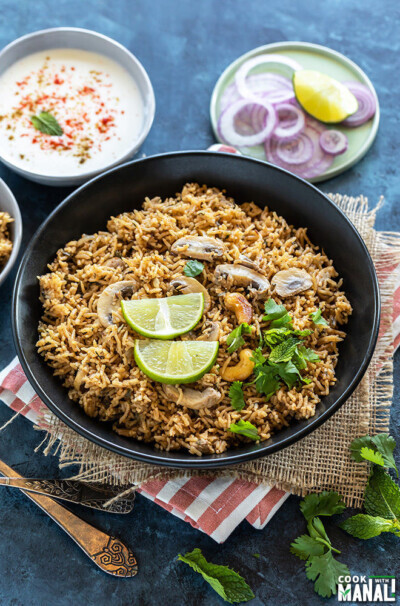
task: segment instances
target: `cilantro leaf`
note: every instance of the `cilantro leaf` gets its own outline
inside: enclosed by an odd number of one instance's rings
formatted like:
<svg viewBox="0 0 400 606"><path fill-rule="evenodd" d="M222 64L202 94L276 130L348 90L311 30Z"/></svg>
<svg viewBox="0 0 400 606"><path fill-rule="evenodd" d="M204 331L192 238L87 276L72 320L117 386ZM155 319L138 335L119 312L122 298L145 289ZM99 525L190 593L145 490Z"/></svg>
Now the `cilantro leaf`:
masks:
<svg viewBox="0 0 400 606"><path fill-rule="evenodd" d="M190 277L194 277L200 274L201 274L204 269L204 264L197 260L191 260L187 261L183 270L183 272L186 276Z"/></svg>
<svg viewBox="0 0 400 606"><path fill-rule="evenodd" d="M306 561L309 557L314 556L322 555L324 552L324 546L309 535L301 535L291 544L290 551L299 558Z"/></svg>
<svg viewBox="0 0 400 606"><path fill-rule="evenodd" d="M367 514L374 516L378 516L387 519L400 519L400 488L386 472L380 467L374 467L369 479L365 492L365 498L364 507Z"/></svg>
<svg viewBox="0 0 400 606"><path fill-rule="evenodd" d="M315 325L328 326L329 326L328 322L322 317L322 314L321 309L316 310L318 311L309 314L309 316L312 320Z"/></svg>
<svg viewBox="0 0 400 606"><path fill-rule="evenodd" d="M306 496L304 500L300 504L300 508L306 520L308 521L317 516L330 516L342 513L346 507L340 495L336 492L323 491L319 494L313 493Z"/></svg>
<svg viewBox="0 0 400 606"><path fill-rule="evenodd" d="M272 363L285 362L289 361L293 356L297 348L297 346L300 342L299 338L294 337L290 337L273 348L271 351L268 361Z"/></svg>
<svg viewBox="0 0 400 606"><path fill-rule="evenodd" d="M286 384L289 389L292 389L295 384L300 380L302 380L302 377L299 371L294 364L290 361L283 363L278 363L273 365L272 368L276 369L276 372L279 376Z"/></svg>
<svg viewBox="0 0 400 606"><path fill-rule="evenodd" d="M349 571L348 566L334 559L332 552L330 550L324 554L319 556L315 556L309 559L306 563L306 575L308 579L315 581L314 588L317 593L322 597L331 597L331 595L336 594L338 579L340 575L349 575Z"/></svg>
<svg viewBox="0 0 400 606"><path fill-rule="evenodd" d="M229 426L229 431L242 435L251 439L255 441L259 440L259 437L257 429L253 424L247 421L240 420L236 423L231 423L230 428Z"/></svg>
<svg viewBox="0 0 400 606"><path fill-rule="evenodd" d="M64 131L54 116L48 112L42 111L37 115L32 115L30 118L31 122L35 129L45 134L55 136L62 136Z"/></svg>
<svg viewBox="0 0 400 606"><path fill-rule="evenodd" d="M292 329L293 327L292 323L292 319L288 312L286 312L283 316L274 320L270 323L270 328L287 327Z"/></svg>
<svg viewBox="0 0 400 606"><path fill-rule="evenodd" d="M240 411L245 407L245 402L242 387L243 383L240 381L236 381L231 384L228 394L231 399L231 405L235 410Z"/></svg>
<svg viewBox="0 0 400 606"><path fill-rule="evenodd" d="M389 434L384 433L373 436L363 436L354 440L353 441L350 448L352 458L359 463L365 459L383 467L391 468L395 470L398 477L398 470L394 458L393 453L396 443L394 439Z"/></svg>
<svg viewBox="0 0 400 606"><path fill-rule="evenodd" d="M252 357L249 359L254 362L255 366L261 366L265 364L266 363L266 359L262 353L261 347L258 347L257 349L253 351Z"/></svg>
<svg viewBox="0 0 400 606"><path fill-rule="evenodd" d="M276 376L276 369L272 366L265 364L265 365L254 366L255 382L256 388L259 393L266 396L267 400L273 395L274 395L281 385L280 380Z"/></svg>
<svg viewBox="0 0 400 606"><path fill-rule="evenodd" d="M307 369L307 362L315 363L321 360L314 350L307 348L303 345L299 345L292 359L293 362L299 370Z"/></svg>
<svg viewBox="0 0 400 606"><path fill-rule="evenodd" d="M234 329L228 336L226 342L228 346L228 353L232 353L238 349L243 345L244 345L245 341L242 336L244 334L252 334L252 328L246 323L242 323Z"/></svg>
<svg viewBox="0 0 400 606"><path fill-rule="evenodd" d="M184 555L179 554L178 559L187 564L194 570L202 575L203 577L220 596L229 603L246 602L254 598L254 593L244 579L237 573L228 567L211 563L206 560L199 548L195 548L192 552L187 553Z"/></svg>
<svg viewBox="0 0 400 606"><path fill-rule="evenodd" d="M277 319L279 319L284 316L287 312L286 308L282 305L277 305L272 298L268 298L270 299L265 303L265 315L263 318L264 321L271 321Z"/></svg>
<svg viewBox="0 0 400 606"><path fill-rule="evenodd" d="M383 532L388 532L396 534L400 537L400 524L396 524L391 520L385 519L381 517L362 514L358 514L349 518L342 523L340 527L354 537L361 539L367 539L378 536Z"/></svg>

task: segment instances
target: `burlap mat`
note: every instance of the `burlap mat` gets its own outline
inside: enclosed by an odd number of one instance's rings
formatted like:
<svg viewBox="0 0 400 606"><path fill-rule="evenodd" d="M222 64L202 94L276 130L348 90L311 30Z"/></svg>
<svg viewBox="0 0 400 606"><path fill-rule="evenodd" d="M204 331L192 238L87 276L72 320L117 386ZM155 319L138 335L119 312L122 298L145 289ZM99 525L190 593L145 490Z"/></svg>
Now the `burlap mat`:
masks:
<svg viewBox="0 0 400 606"><path fill-rule="evenodd" d="M47 454L52 452L59 457L60 467L79 465L79 471L74 477L86 481L110 482L119 485L138 485L149 479L182 477L194 475L235 476L259 483L271 484L300 495L315 491L334 490L342 494L348 506L360 506L368 474L368 465L354 463L349 456L349 445L354 438L368 433L372 435L388 430L393 387L393 333L392 329L394 282L393 268L400 262L400 234L376 232L374 228L375 218L381 201L373 211L368 211L368 201L365 197L353 198L337 194L330 197L346 214L361 234L374 261L380 283L382 302L382 316L379 341L371 363L359 387L344 405L322 426L305 438L284 450L252 462L206 473L163 468L142 463L117 455L86 440L65 425L47 409L42 412L37 428L46 431L46 436L37 449Z"/></svg>

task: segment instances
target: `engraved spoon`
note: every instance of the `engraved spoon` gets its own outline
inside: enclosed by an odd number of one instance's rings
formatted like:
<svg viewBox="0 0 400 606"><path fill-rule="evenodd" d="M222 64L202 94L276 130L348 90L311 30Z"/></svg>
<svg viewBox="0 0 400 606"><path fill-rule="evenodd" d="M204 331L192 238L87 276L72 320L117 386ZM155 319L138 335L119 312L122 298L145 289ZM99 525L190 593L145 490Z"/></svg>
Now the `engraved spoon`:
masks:
<svg viewBox="0 0 400 606"><path fill-rule="evenodd" d="M117 538L106 534L87 523L55 501L48 497L20 489L23 493L35 503L57 523L76 543L83 551L100 569L109 574L119 577L132 577L136 575L138 569L136 560L132 551ZM23 480L23 477L1 461L1 472Z"/></svg>

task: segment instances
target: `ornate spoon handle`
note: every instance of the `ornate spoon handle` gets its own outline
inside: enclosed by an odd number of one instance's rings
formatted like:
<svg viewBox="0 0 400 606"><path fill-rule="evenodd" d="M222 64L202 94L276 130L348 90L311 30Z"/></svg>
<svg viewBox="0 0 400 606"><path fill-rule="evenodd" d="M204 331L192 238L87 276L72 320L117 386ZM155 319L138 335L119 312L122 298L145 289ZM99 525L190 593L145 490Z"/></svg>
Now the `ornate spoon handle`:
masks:
<svg viewBox="0 0 400 606"><path fill-rule="evenodd" d="M58 524L77 544L92 561L105 572L120 577L131 577L136 575L138 570L136 560L132 552L118 539L102 532L90 525L49 497L23 491L26 496L34 502ZM10 476L21 478L15 471L0 460L0 472Z"/></svg>
<svg viewBox="0 0 400 606"><path fill-rule="evenodd" d="M43 479L37 479L17 478L15 472L13 472L13 477L0 477L0 485L17 488L36 493L79 504L88 507L111 513L125 514L130 512L133 508L135 494L131 493L125 497L120 498L106 507L105 504L123 492L123 488L116 489L112 487L97 486L93 484L88 484L73 480ZM1 472L1 460L0 462L0 474Z"/></svg>

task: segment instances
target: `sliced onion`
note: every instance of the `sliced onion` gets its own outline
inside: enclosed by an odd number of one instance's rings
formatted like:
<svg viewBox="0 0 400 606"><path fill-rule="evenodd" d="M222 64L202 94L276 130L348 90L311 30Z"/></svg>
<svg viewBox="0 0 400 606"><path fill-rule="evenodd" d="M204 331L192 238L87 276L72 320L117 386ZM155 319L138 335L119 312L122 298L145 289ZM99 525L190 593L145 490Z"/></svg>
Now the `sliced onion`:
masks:
<svg viewBox="0 0 400 606"><path fill-rule="evenodd" d="M326 130L321 133L319 141L321 147L324 152L331 155L335 156L343 153L347 150L348 146L348 140L347 136L343 133L337 130Z"/></svg>
<svg viewBox="0 0 400 606"><path fill-rule="evenodd" d="M305 116L302 110L294 105L287 103L279 105L275 107L279 120L278 125L274 131L273 136L278 139L290 139L297 136L304 129L305 123ZM289 116L289 119L286 117Z"/></svg>
<svg viewBox="0 0 400 606"><path fill-rule="evenodd" d="M273 103L288 101L295 98L291 81L285 77L271 72L267 73L255 74L248 77L246 82L248 87L257 98L261 97ZM241 97L237 89L235 81L224 90L220 100L220 111L222 111L232 103L240 99Z"/></svg>
<svg viewBox="0 0 400 606"><path fill-rule="evenodd" d="M279 141L276 148L276 153L282 162L292 165L304 164L312 158L314 151L314 144L308 135L301 133L295 139Z"/></svg>
<svg viewBox="0 0 400 606"><path fill-rule="evenodd" d="M249 87L246 80L249 73L252 69L261 65L266 64L270 65L275 64L280 67L284 66L290 70L290 75L297 70L302 69L302 66L292 59L278 54L264 54L252 58L245 62L241 66L236 72L235 79L237 89L240 95L245 98L253 98L254 96L253 92Z"/></svg>
<svg viewBox="0 0 400 606"><path fill-rule="evenodd" d="M222 140L230 145L241 147L248 147L261 144L272 134L277 122L277 115L272 105L261 99L256 102L247 99L243 99L237 101L228 107L221 113L218 123L218 132ZM257 111L259 106L266 111L265 122L261 129L253 134L241 134L236 127L236 120L243 110L250 107L252 112Z"/></svg>
<svg viewBox="0 0 400 606"><path fill-rule="evenodd" d="M306 122L304 131L300 135L307 135L313 144L313 154L310 160L299 164L290 164L282 160L277 153L277 148L280 142L273 138L270 139L265 142L265 149L266 157L268 161L296 174L307 179L317 176L325 172L331 165L333 161L333 156L324 153L319 144L319 139L322 132L326 129L322 124L313 119L306 116Z"/></svg>
<svg viewBox="0 0 400 606"><path fill-rule="evenodd" d="M358 101L358 110L352 115L342 122L343 125L349 127L356 127L361 125L373 117L376 111L376 98L372 91L367 86L357 82L343 82L344 85L351 91Z"/></svg>

